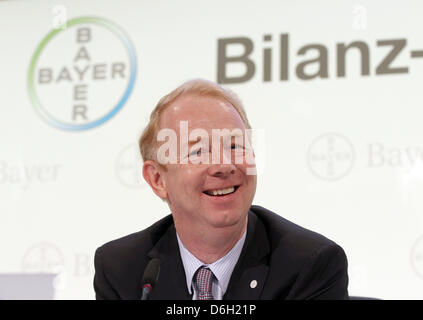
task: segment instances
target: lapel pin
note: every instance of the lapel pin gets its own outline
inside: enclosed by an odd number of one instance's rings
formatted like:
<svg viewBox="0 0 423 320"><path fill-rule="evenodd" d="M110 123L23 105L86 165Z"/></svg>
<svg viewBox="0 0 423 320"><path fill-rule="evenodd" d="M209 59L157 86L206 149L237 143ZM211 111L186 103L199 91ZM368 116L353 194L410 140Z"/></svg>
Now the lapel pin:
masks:
<svg viewBox="0 0 423 320"><path fill-rule="evenodd" d="M250 287L252 288L256 288L257 284L257 281L256 280L252 280L250 283Z"/></svg>

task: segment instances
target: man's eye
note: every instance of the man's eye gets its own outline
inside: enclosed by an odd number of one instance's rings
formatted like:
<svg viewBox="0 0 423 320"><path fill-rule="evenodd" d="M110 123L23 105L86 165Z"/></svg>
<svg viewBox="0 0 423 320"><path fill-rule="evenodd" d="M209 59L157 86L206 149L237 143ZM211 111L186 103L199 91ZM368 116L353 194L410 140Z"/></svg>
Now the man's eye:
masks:
<svg viewBox="0 0 423 320"><path fill-rule="evenodd" d="M199 149L192 151L190 154L190 156L200 156L201 154L201 149Z"/></svg>

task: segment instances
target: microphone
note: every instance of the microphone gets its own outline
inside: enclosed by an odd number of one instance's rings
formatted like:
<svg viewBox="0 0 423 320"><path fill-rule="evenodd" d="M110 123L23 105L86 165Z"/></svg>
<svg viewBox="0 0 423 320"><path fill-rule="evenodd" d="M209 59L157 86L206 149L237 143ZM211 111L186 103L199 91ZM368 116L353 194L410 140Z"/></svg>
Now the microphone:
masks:
<svg viewBox="0 0 423 320"><path fill-rule="evenodd" d="M141 300L147 300L150 293L154 287L155 284L158 278L160 270L160 260L157 258L152 258L154 259L150 260L145 269L142 280L142 295Z"/></svg>

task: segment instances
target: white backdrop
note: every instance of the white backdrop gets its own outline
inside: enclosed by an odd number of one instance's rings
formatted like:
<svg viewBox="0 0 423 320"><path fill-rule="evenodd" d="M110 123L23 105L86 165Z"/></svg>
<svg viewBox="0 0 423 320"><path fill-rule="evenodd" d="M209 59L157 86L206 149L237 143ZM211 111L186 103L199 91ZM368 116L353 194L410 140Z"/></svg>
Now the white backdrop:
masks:
<svg viewBox="0 0 423 320"><path fill-rule="evenodd" d="M61 1L0 1L0 97L2 106L0 112L0 273L58 272L55 299L93 299L93 257L95 249L105 242L145 228L170 212L141 179L141 164L137 149L137 139L158 99L187 79L199 77L217 81L219 60L217 44L239 37L253 48L247 58L255 65L255 74L245 82L235 80L249 71L245 62L227 62L225 76L233 81L224 85L234 90L243 99L252 127L264 130L266 139L263 167L254 203L264 206L294 222L331 238L343 247L349 259L350 294L390 299L423 299L423 128L421 124L423 103L421 85L423 77L422 1L270 1L202 1L196 0L158 1ZM246 47L240 43L226 46L225 56L239 60ZM352 47L346 52L345 75L341 76L342 48L354 43L364 51ZM319 59L303 68L302 62ZM313 79L301 79L301 72Z"/></svg>

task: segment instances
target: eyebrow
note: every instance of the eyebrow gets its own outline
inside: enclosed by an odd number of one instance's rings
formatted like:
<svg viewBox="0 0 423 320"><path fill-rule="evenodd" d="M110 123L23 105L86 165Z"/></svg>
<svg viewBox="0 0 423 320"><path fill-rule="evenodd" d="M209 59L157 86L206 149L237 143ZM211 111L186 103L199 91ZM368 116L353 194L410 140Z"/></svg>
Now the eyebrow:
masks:
<svg viewBox="0 0 423 320"><path fill-rule="evenodd" d="M198 137L194 140L188 140L188 145L189 147L194 144L202 140L201 138L203 137L200 136L196 136Z"/></svg>
<svg viewBox="0 0 423 320"><path fill-rule="evenodd" d="M231 138L244 137L244 134L242 133L236 132L235 134L231 134L219 135L219 137L226 138L230 136ZM188 147L189 147L198 142L202 140L202 136L197 136L196 139L192 140L189 139L188 142ZM210 134L208 137L210 142Z"/></svg>

